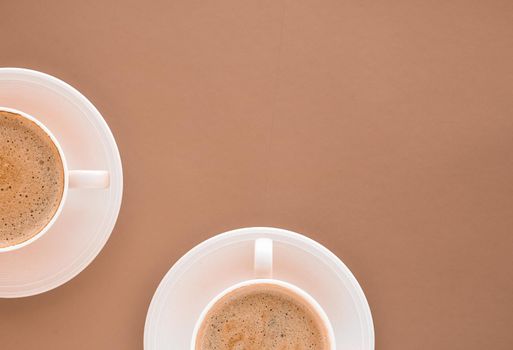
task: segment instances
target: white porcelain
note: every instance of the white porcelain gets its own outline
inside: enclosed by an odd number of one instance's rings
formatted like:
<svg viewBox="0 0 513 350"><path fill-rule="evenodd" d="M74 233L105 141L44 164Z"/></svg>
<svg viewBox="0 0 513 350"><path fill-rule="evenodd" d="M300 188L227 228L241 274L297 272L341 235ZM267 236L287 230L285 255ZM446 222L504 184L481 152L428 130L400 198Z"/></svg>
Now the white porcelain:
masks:
<svg viewBox="0 0 513 350"><path fill-rule="evenodd" d="M38 294L55 288L70 280L90 264L106 243L115 224L121 204L123 183L121 162L117 146L109 128L99 112L81 93L61 80L40 72L19 68L0 68L0 106L5 106L36 118L58 144L68 169L98 169L104 172L90 177L82 177L89 174L87 170L75 173L69 172L68 187L105 187L108 172L108 188L97 190L78 188L68 191L59 214L45 232L21 249L11 249L0 254L0 298L20 297Z"/></svg>
<svg viewBox="0 0 513 350"><path fill-rule="evenodd" d="M144 350L183 349L190 349L195 327L205 308L214 298L231 286L261 276L255 273L254 249L256 239L267 238L273 241L272 268L272 278L298 287L312 297L325 312L332 326L337 349L366 350L374 350L374 330L370 309L362 289L348 268L330 251L318 243L302 235L283 229L264 227L254 227L234 230L213 237L199 244L179 259L167 273L156 290L150 305L146 319L144 337ZM265 264L258 269L265 273L266 269Z"/></svg>
<svg viewBox="0 0 513 350"><path fill-rule="evenodd" d="M325 312L316 300L309 294L300 288L290 283L272 278L273 264L273 244L272 239L266 238L259 238L255 240L254 259L254 266L255 278L240 282L226 289L213 298L204 308L195 324L191 339L191 350L195 350L198 333L203 322L208 313L217 302L230 293L240 288L254 285L265 284L278 286L283 288L300 298L309 305L310 309L314 311L320 319L323 324L325 330L327 330L327 339L330 350L336 350L336 344L333 329L328 317Z"/></svg>
<svg viewBox="0 0 513 350"><path fill-rule="evenodd" d="M51 220L47 223L43 229L29 239L14 245L4 247L0 247L0 253L12 251L26 246L34 242L45 234L53 225L60 215L65 204L68 192L68 187L77 188L103 189L109 187L109 175L108 171L102 170L70 170L67 163L64 152L57 139L47 127L40 121L36 118L22 111L7 107L0 106L0 111L10 112L19 115L28 120L34 123L48 135L57 149L62 163L64 174L64 190L58 207Z"/></svg>

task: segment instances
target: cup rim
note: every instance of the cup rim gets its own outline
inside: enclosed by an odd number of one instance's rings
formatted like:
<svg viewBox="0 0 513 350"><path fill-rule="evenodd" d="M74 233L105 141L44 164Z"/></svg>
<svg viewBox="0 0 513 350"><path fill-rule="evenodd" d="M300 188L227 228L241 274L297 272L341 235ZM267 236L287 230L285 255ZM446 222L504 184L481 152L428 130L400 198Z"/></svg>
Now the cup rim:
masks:
<svg viewBox="0 0 513 350"><path fill-rule="evenodd" d="M5 247L0 247L0 253L14 251L27 246L39 239L51 228L61 213L68 193L69 173L66 159L61 145L51 131L41 122L30 114L10 107L0 106L0 111L16 114L34 123L48 135L56 147L60 156L63 169L64 178L63 191L58 208L53 215L51 219L37 234L26 240L17 244Z"/></svg>
<svg viewBox="0 0 513 350"><path fill-rule="evenodd" d="M333 327L326 313L319 303L308 293L299 287L291 283L281 280L273 278L259 278L255 279L250 279L235 284L225 289L212 298L203 309L195 324L191 340L191 350L195 350L199 330L208 313L217 302L230 293L240 288L250 286L256 284L267 284L276 285L286 289L298 295L314 309L314 311L320 319L327 331L327 336L329 348L331 350L335 350L336 345Z"/></svg>

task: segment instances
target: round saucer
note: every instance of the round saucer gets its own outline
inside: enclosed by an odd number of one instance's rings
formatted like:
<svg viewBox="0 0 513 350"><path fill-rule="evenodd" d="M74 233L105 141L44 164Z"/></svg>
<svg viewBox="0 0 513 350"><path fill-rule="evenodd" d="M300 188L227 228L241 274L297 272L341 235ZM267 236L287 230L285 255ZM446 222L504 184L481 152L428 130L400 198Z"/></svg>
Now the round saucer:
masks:
<svg viewBox="0 0 513 350"><path fill-rule="evenodd" d="M243 280L254 278L253 273L253 259L254 239L264 237L271 238L274 242L274 250L273 277L294 284L307 292L316 299L326 312L333 326L337 349L374 350L374 330L370 309L362 289L349 269L330 251L318 243L302 235L289 231L275 228L255 227L230 231L207 240L195 247L177 261L162 280L151 302L146 319L144 338L144 350L181 349L189 349L195 323L205 305L216 295L226 288Z"/></svg>
<svg viewBox="0 0 513 350"><path fill-rule="evenodd" d="M48 127L60 142L71 169L109 170L111 187L105 190L74 189L70 191L61 215L49 231L37 241L21 249L0 254L0 297L22 297L42 293L57 287L67 282L88 266L101 250L111 234L120 209L123 183L120 155L112 133L100 113L82 94L66 83L54 77L32 70L17 68L0 68L0 105L20 110L36 117Z"/></svg>

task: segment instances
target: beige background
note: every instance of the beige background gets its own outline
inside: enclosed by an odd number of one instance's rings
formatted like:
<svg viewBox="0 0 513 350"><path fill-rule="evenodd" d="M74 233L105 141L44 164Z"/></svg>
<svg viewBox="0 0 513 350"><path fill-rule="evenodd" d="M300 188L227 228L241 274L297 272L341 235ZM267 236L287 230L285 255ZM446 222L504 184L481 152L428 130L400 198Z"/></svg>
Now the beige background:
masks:
<svg viewBox="0 0 513 350"><path fill-rule="evenodd" d="M28 67L53 74L77 87L101 110L117 139L123 160L126 185L120 218L111 239L96 260L74 280L47 294L16 300L0 300L0 349L141 349L146 309L162 276L178 258L196 244L214 234L237 227L260 225L278 226L305 233L330 248L351 268L366 292L375 320L377 349L482 349L509 350L513 348L513 3L509 1L274 1L158 1L151 4L140 1L4 1L0 1L0 66Z"/></svg>

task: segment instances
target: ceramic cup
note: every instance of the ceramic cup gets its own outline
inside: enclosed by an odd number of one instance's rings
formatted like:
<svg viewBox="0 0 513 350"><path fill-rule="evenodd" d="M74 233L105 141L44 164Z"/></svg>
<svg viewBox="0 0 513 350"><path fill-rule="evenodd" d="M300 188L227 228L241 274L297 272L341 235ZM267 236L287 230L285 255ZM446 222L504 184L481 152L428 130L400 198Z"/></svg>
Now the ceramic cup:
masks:
<svg viewBox="0 0 513 350"><path fill-rule="evenodd" d="M313 312L317 314L327 332L327 338L330 350L335 350L336 346L333 328L325 312L320 305L310 294L298 287L288 282L272 278L273 264L273 241L268 238L259 238L255 240L254 253L254 268L255 278L243 281L231 286L220 293L211 300L202 311L195 325L192 336L191 343L191 350L195 350L199 330L207 314L218 301L228 294L242 287L265 283L278 286L288 290L288 291L308 304Z"/></svg>
<svg viewBox="0 0 513 350"><path fill-rule="evenodd" d="M73 188L96 189L108 188L110 184L108 171L102 170L69 170L63 150L55 136L52 133L44 124L32 116L24 112L14 109L0 106L0 111L10 112L18 115L34 123L48 135L54 144L58 151L61 159L64 172L64 188L60 203L55 213L49 222L38 233L27 240L17 244L0 248L0 253L11 251L27 246L40 238L47 233L58 218L61 213L67 197L68 189Z"/></svg>

